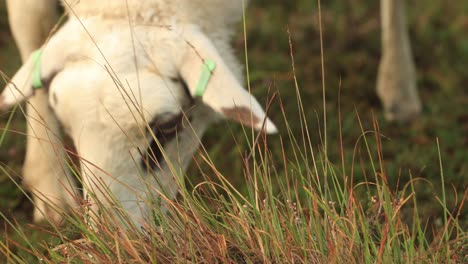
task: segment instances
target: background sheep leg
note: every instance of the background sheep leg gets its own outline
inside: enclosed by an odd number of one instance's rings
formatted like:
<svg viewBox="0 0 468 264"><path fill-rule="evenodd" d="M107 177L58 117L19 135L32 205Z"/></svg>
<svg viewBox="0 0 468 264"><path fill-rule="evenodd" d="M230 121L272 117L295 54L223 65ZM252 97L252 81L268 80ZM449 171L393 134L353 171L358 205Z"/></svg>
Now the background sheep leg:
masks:
<svg viewBox="0 0 468 264"><path fill-rule="evenodd" d="M40 89L29 101L27 108L27 144L25 162L23 170L24 185L32 191L35 203L34 220L39 221L45 218L57 223L61 221L62 217L57 211L63 211L70 206L75 207L77 203L72 194L75 190L75 184L64 162L65 152L61 142L59 124L48 103L48 94ZM6 0L10 25L23 61L28 58L31 52L39 48L43 44L57 20L57 0Z"/></svg>
<svg viewBox="0 0 468 264"><path fill-rule="evenodd" d="M382 57L380 63L377 81L377 93L381 100L385 111L385 115L388 120L407 121L419 115L421 111L421 105L416 86L416 78L414 62L409 39L409 35L407 27L404 4L402 0L381 0L382 42Z"/></svg>

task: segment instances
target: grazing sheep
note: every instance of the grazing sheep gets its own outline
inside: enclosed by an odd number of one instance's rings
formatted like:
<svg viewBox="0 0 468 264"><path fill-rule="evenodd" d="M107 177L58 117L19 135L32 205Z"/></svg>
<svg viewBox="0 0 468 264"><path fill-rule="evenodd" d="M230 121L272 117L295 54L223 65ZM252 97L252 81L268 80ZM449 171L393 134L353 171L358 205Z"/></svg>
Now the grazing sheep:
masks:
<svg viewBox="0 0 468 264"><path fill-rule="evenodd" d="M153 207L147 203L162 194L169 199L173 199L177 192L177 175L186 168L207 126L222 116L270 133L276 132L275 126L266 117L260 105L241 85L240 65L235 59L229 44L232 26L242 15L242 1L226 2L222 0L177 0L165 1L115 0L103 1L81 0L71 7L71 14L69 19L40 50L29 57L4 90L0 103L4 109L33 95L37 85L47 92L50 106L66 132L71 136L80 157L85 196L90 199L92 212L98 212L96 201L111 207L109 192L137 225L144 225ZM58 179L68 179L65 174Z"/></svg>
<svg viewBox="0 0 468 264"><path fill-rule="evenodd" d="M35 58L26 58L43 43L56 19L55 0L7 0L10 24L25 64L4 91L0 106L6 108L29 97L28 114L28 142L23 181L32 190L36 205L34 216L36 221L46 217L58 223L62 217L49 208L46 201L61 209L77 206L73 194L75 185L63 161L64 153L59 136L59 122L71 136L82 159L82 172L87 192L100 187L100 183L108 186L136 221L142 221L149 208L143 203L146 186L169 186L168 198L172 198L177 191L174 182L174 170L163 161L163 153L151 136L158 138L170 163L183 170L187 165L206 127L220 114L260 129L265 115L258 105L240 86L241 72L229 45L232 25L238 21L242 11L242 0L133 0L67 1L66 8L71 14L68 22L42 47L42 81L49 89L31 89L31 72L37 66ZM403 0L381 0L382 34L382 57L378 73L377 92L383 104L386 117L391 120L406 121L418 115L422 108L417 94L414 65L404 13ZM204 60L215 60L216 68L203 96L198 96L196 90ZM275 132L273 124L268 119L264 125L267 132ZM144 176L151 174L156 169L157 179ZM135 163L144 164L138 173ZM142 182L139 173L150 182ZM146 152L152 153L153 158L147 157ZM97 191L98 199L104 195Z"/></svg>

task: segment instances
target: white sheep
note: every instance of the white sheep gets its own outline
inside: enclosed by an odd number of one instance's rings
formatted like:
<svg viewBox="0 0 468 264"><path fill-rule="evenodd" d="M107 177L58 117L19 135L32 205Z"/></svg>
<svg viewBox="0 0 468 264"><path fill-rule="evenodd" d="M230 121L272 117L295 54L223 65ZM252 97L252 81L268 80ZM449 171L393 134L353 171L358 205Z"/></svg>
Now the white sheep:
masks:
<svg viewBox="0 0 468 264"><path fill-rule="evenodd" d="M48 107L49 101L59 120L71 135L83 160L82 167L87 187L93 189L92 177L101 176L122 202L129 197L140 202L142 197L129 193L125 184L139 190L144 184L135 180L135 166L129 162L129 157L138 158L142 147L151 138L149 134L142 135L146 122L153 120L153 124L164 127L164 122L174 122L191 102L183 88L185 83L193 97L203 63L202 59L214 59L218 64L208 89L195 108L188 110L193 128L185 126L181 135L164 146L170 160L183 169L187 165L192 153L198 145L198 138L216 115L213 110L247 124L256 121L255 127L259 128L265 114L240 86L240 68L234 57L229 44L233 24L237 22L242 12L242 0L229 1L217 0L111 0L67 2L72 8L70 19L43 48L41 77L46 81L52 81L47 95L44 90L32 90L30 74L35 65L35 59L26 59L32 51L40 47L56 19L55 0L7 0L10 23L25 64L12 81L3 94L1 106L5 108L28 97L28 142L23 181L33 192L36 206L34 216L36 222L45 216L57 222L62 216L49 209L44 199L62 209L76 206L73 193L74 183L63 163L64 151L60 144L58 120ZM420 113L421 105L417 94L414 65L403 8L403 0L381 0L382 34L382 54L377 83L377 91L388 119L409 120ZM143 215L135 202L130 202L123 205L139 220ZM166 165L159 173L165 181L161 184L174 186ZM249 111L222 111L226 105L232 108L234 100L238 109ZM267 119L265 127L270 133L276 129ZM121 175L134 175L116 184ZM168 196L175 194L175 187ZM118 146L119 150L108 151ZM178 121L173 126L180 126Z"/></svg>
<svg viewBox="0 0 468 264"><path fill-rule="evenodd" d="M276 132L276 128L266 116L260 105L241 85L240 65L235 59L229 44L233 23L237 22L242 13L242 1L234 1L227 4L221 0L201 1L189 0L153 1L121 0L103 1L81 0L71 7L72 13L68 21L40 50L29 57L4 90L0 102L2 109L35 95L34 82L42 82L41 89L47 90L50 106L67 133L71 136L80 157L85 196L91 200L91 211L98 212L97 201L109 207L113 205L108 196L110 192L135 223L142 225L148 220L152 206L147 204L152 196L158 197L162 191L166 199L173 199L177 192L177 175L186 168L207 126L222 116L270 133ZM68 179L65 174L58 179ZM154 136L159 142L153 141Z"/></svg>

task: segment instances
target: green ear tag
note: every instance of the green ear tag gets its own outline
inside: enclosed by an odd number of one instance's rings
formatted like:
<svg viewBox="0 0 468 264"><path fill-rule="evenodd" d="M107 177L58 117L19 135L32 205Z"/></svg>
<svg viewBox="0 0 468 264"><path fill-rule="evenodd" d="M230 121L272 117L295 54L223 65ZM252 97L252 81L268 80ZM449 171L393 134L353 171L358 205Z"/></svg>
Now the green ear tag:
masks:
<svg viewBox="0 0 468 264"><path fill-rule="evenodd" d="M202 66L201 74L195 90L195 96L200 97L202 97L206 90L209 82L216 67L216 63L214 61L210 60L206 59L208 60L204 60L204 64Z"/></svg>
<svg viewBox="0 0 468 264"><path fill-rule="evenodd" d="M42 50L36 50L36 51L32 53L32 55L34 66L32 74L32 87L35 89L39 89L43 87L41 75L41 64Z"/></svg>

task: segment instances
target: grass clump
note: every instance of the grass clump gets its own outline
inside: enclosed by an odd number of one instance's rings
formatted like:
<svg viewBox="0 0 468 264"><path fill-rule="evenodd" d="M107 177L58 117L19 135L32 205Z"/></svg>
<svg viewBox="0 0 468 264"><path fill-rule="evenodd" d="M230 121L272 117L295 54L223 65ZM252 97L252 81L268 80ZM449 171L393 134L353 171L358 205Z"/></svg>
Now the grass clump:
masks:
<svg viewBox="0 0 468 264"><path fill-rule="evenodd" d="M67 228L42 231L50 236L45 242L38 242L12 223L5 234L17 233L11 237L6 235L0 246L4 261L11 263L28 263L32 261L46 263L263 263L460 263L467 261L466 234L458 222L466 197L462 197L456 209L449 208L444 201L445 193L443 189L440 204L444 220L441 226L431 226L420 219L414 185L423 180L413 179L398 190L390 190L382 156L382 138L376 121L373 131L363 131L360 143L365 151L355 154L360 163L368 159L375 165L370 171L358 165L354 169L366 170L367 181L354 182L352 174L348 175L342 170L346 167L336 166L327 159L323 150L304 145L291 135L286 140L282 137L268 138L259 134L251 144L250 152L240 157L245 163L243 174L246 185L243 192L238 191L217 169L206 152L199 153L209 169L199 171L206 179L196 184L187 183L188 188L182 189L177 201L168 201L167 212L155 208L153 224L140 230L135 228L129 223L122 225L126 218L125 213L117 219L109 214L102 213L96 227L90 227L82 216L67 216ZM269 140L276 140L293 145L295 156L283 152L281 163L275 160L269 147Z"/></svg>

